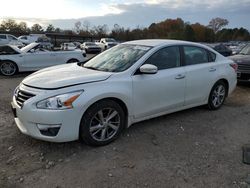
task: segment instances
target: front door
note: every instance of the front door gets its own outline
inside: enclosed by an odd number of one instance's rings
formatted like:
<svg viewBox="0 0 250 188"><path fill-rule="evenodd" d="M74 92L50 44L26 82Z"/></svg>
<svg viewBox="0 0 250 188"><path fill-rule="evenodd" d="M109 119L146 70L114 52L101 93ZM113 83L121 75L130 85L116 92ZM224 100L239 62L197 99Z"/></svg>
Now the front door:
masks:
<svg viewBox="0 0 250 188"><path fill-rule="evenodd" d="M133 86L133 94L134 118L137 119L143 118L147 116L154 115L173 109L180 107L184 105L185 81L185 69L181 66L180 55L180 51L178 46L174 46L170 47L166 47L159 50L150 57L144 64L152 64L158 67L158 72L155 74L141 74L139 73L132 76Z"/></svg>

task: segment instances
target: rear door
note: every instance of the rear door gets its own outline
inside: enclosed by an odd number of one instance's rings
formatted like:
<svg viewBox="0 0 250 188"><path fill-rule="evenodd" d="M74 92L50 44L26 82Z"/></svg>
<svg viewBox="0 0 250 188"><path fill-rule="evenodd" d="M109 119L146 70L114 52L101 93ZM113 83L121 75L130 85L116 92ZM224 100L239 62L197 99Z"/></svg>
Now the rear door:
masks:
<svg viewBox="0 0 250 188"><path fill-rule="evenodd" d="M192 46L183 46L183 54L185 63L186 77L186 88L185 101L185 105L199 104L200 103L206 102L208 95L209 97L210 91L211 89L217 76L218 70L216 63L214 62L215 58L215 54L212 53L214 52L209 52L209 51L200 47Z"/></svg>
<svg viewBox="0 0 250 188"><path fill-rule="evenodd" d="M180 51L178 46L172 46L170 47L166 47L159 50L150 57L144 64L152 64L158 67L158 72L155 74L141 74L139 73L132 76L133 84L133 99L134 113L135 119L140 119L148 116L166 112L166 111L180 107L184 105L185 83L185 68L181 64Z"/></svg>

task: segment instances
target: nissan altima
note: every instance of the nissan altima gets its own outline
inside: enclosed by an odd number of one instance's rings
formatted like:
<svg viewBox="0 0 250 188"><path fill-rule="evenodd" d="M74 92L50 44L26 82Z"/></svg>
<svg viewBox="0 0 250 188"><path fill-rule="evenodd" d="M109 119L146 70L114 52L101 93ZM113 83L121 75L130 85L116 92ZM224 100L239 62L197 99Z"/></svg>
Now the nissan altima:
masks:
<svg viewBox="0 0 250 188"><path fill-rule="evenodd" d="M63 142L81 139L87 144L99 146L108 144L118 138L123 129L129 127L133 123L193 107L203 105L207 105L210 110L217 110L222 106L227 96L235 89L237 82L237 64L221 55L209 47L200 44L182 41L170 40L138 40L120 44L100 54L84 63L75 63L51 67L36 72L25 78L15 90L12 103L12 107L15 118L15 123L22 133L42 140L54 142Z"/></svg>

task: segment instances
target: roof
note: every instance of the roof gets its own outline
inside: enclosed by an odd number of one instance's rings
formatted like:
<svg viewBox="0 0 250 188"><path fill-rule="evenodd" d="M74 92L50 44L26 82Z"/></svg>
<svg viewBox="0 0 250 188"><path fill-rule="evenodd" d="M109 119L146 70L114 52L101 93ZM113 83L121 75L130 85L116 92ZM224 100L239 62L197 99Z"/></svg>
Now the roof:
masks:
<svg viewBox="0 0 250 188"><path fill-rule="evenodd" d="M174 40L162 39L147 39L145 40L137 40L126 42L125 43L125 44L129 44L142 45L154 47L164 45L183 44L188 44L199 45L201 44L190 42L178 40Z"/></svg>

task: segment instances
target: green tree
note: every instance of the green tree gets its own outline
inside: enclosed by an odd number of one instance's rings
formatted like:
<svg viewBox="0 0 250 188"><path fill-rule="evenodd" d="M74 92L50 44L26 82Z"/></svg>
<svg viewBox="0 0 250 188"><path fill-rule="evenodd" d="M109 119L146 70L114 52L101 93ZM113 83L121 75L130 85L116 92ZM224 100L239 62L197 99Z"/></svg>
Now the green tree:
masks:
<svg viewBox="0 0 250 188"><path fill-rule="evenodd" d="M35 33L42 33L43 31L43 30L42 26L38 24L34 24L31 28L31 31Z"/></svg>
<svg viewBox="0 0 250 188"><path fill-rule="evenodd" d="M55 32L55 29L53 25L51 24L49 24L46 29L46 32L50 33Z"/></svg>
<svg viewBox="0 0 250 188"><path fill-rule="evenodd" d="M15 20L11 19L6 19L8 20L3 20L0 26L1 28L1 30L9 32L17 32L19 29L18 25Z"/></svg>
<svg viewBox="0 0 250 188"><path fill-rule="evenodd" d="M188 24L185 26L184 33L184 40L191 41L195 41L195 33L192 27Z"/></svg>

